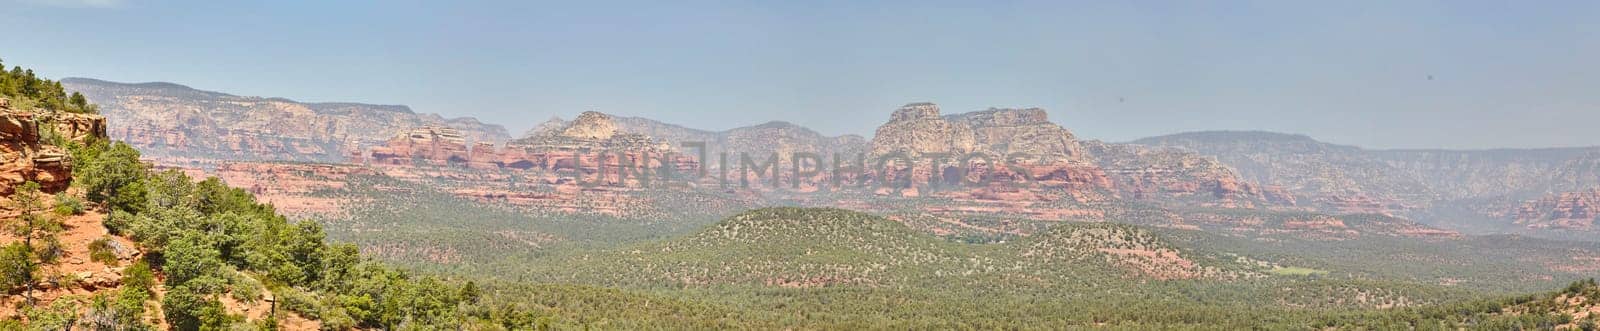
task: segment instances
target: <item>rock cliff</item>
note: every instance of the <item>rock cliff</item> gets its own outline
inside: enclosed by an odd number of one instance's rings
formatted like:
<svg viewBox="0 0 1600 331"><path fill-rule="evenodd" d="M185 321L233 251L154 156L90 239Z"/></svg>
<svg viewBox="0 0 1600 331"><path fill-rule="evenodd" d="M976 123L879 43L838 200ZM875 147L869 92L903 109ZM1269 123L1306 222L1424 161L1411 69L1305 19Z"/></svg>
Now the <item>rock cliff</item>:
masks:
<svg viewBox="0 0 1600 331"><path fill-rule="evenodd" d="M1320 211L1338 213L1384 213L1405 216L1449 227L1492 229L1509 225L1508 218L1522 219L1526 224L1537 224L1534 220L1506 216L1506 210L1517 208L1516 202L1534 199L1553 201L1560 199L1540 198L1550 192L1573 192L1600 186L1600 147L1473 150L1375 150L1325 143L1306 136L1263 132L1240 132L1219 131L1178 134L1137 140L1134 144L1175 147L1214 157L1252 181L1282 187L1301 197Z"/></svg>
<svg viewBox="0 0 1600 331"><path fill-rule="evenodd" d="M1524 203L1515 214L1515 224L1521 225L1531 228L1576 229L1588 230L1594 228L1596 223L1600 223L1600 188L1582 191L1566 192L1550 195Z"/></svg>
<svg viewBox="0 0 1600 331"><path fill-rule="evenodd" d="M446 127L420 127L402 132L389 139L383 146L373 148L370 154L372 162L388 164L402 164L422 162L428 162L437 165L443 165L465 163L469 160L469 152L466 140L459 130Z"/></svg>
<svg viewBox="0 0 1600 331"><path fill-rule="evenodd" d="M434 114L418 114L403 106L374 105L351 103L305 103L279 98L248 97L198 90L171 83L126 84L79 78L62 79L62 84L66 89L83 93L92 102L100 105L101 113L110 119L109 136L133 145L149 157L204 158L236 160L269 160L339 162L354 154L350 149L385 144L396 131L425 126L446 127L460 131L463 138L471 142L501 142L510 138L502 127L483 123L471 118L447 119Z"/></svg>
<svg viewBox="0 0 1600 331"><path fill-rule="evenodd" d="M905 153L916 159L918 155L929 153L981 153L1001 159L1013 155L1026 155L1029 160L1021 162L1024 174L1004 168L996 173L1003 176L1025 175L1049 187L1066 188L1078 200L1090 199L1100 191L1130 199L1166 199L1176 197L1198 197L1206 199L1204 203L1228 207L1255 207L1261 202L1276 205L1291 205L1295 203L1293 196L1281 190L1263 188L1239 177L1230 169L1213 159L1183 150L1146 148L1139 146L1078 140L1069 130L1049 120L1046 111L1037 108L1015 109L992 108L987 110L941 116L938 106L930 103L914 103L903 106L892 114L889 121L878 129L870 149L874 155ZM910 175L915 181L935 174L918 173L915 167ZM1009 196L998 192L977 192L973 196Z"/></svg>
<svg viewBox="0 0 1600 331"><path fill-rule="evenodd" d="M1292 194L1276 188L1263 187L1241 178L1231 169L1217 160L1188 151L1170 148L1153 148L1139 145L1106 143L1097 141L1083 142L1086 152L1115 180L1118 190L1126 197L1140 199L1195 197L1219 199L1221 205L1243 207L1255 206L1254 201L1263 201L1278 205L1295 205L1297 201Z"/></svg>
<svg viewBox="0 0 1600 331"><path fill-rule="evenodd" d="M1038 108L1016 109L1000 109L992 108L987 110L944 116L945 121L962 124L971 129L974 142L980 146L980 150L1000 155L1017 154L1039 155L1076 162L1083 162L1087 160L1077 139L1070 131L1054 123L1050 122L1045 111Z"/></svg>
<svg viewBox="0 0 1600 331"><path fill-rule="evenodd" d="M0 195L10 195L17 185L27 181L38 182L45 193L56 193L66 190L71 181L72 158L62 146L53 145L54 141L82 141L92 138L105 139L106 118L97 115L50 112L40 112L12 109L9 100L0 97Z"/></svg>
<svg viewBox="0 0 1600 331"><path fill-rule="evenodd" d="M931 103L912 103L901 107L892 113L889 121L879 127L871 141L870 151L874 156L895 153L903 153L914 159L928 153L961 154L978 152L976 137L972 128L964 123L954 122L942 117L938 106Z"/></svg>

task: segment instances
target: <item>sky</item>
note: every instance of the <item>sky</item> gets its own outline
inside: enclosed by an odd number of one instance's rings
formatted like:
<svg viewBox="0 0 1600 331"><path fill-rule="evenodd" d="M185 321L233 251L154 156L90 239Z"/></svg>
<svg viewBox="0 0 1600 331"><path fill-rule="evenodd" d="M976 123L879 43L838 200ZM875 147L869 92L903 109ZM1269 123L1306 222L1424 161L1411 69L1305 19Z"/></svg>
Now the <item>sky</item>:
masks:
<svg viewBox="0 0 1600 331"><path fill-rule="evenodd" d="M1038 107L1082 138L1118 141L1197 130L1263 130L1310 135L1324 141L1374 148L1514 148L1600 145L1600 7L1596 1L1245 1L1241 2L1151 1L640 1L296 1L0 0L0 58L8 65L24 65L52 78L85 77L125 82L163 81L240 95L407 105L418 111L476 118L503 125L515 135L555 115L565 118L590 110L717 130L781 120L807 126L826 134L871 134L901 104L924 101L938 103L946 114L1000 107Z"/></svg>

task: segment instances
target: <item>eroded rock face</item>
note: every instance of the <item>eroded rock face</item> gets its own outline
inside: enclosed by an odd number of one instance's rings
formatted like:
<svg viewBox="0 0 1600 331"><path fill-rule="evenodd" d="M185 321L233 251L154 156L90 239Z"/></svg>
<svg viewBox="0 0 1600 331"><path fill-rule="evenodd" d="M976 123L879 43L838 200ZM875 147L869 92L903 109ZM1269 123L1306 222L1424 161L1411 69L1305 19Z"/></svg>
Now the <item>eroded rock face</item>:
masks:
<svg viewBox="0 0 1600 331"><path fill-rule="evenodd" d="M1325 213L1373 212L1431 218L1433 223L1470 225L1481 220L1468 220L1457 211L1471 211L1500 226L1514 214L1516 202L1529 194L1578 191L1600 186L1600 147L1474 150L1373 150L1321 142L1307 136L1264 132L1213 131L1176 134L1137 140L1137 144L1182 148L1216 158L1253 182L1280 186L1312 203L1304 204ZM1483 207L1483 202L1509 199L1509 206Z"/></svg>
<svg viewBox="0 0 1600 331"><path fill-rule="evenodd" d="M1565 192L1551 195L1524 203L1518 210L1515 223L1531 228L1580 229L1592 229L1600 220L1600 189L1592 189L1587 191Z"/></svg>
<svg viewBox="0 0 1600 331"><path fill-rule="evenodd" d="M580 150L608 150L612 151L631 150L646 150L659 151L670 150L670 146L646 135L634 133L619 132L617 125L610 115L588 110L572 121L558 123L560 127L554 127L554 123L547 122L547 128L541 131L532 132L526 137L508 142L509 146L533 148Z"/></svg>
<svg viewBox="0 0 1600 331"><path fill-rule="evenodd" d="M971 127L958 123L953 123L940 116L940 111L937 105L930 103L912 103L901 107L892 114L890 121L877 129L871 143L871 155L882 155L896 153L904 153L913 158L917 158L926 153L964 154L974 152L977 144Z"/></svg>
<svg viewBox="0 0 1600 331"><path fill-rule="evenodd" d="M603 141L612 138L616 133L617 127L609 115L592 111L588 111L581 114L574 120L558 131L560 136L577 139Z"/></svg>
<svg viewBox="0 0 1600 331"><path fill-rule="evenodd" d="M55 113L46 115L43 122L49 125L56 135L71 141L83 142L92 138L98 138L103 139L107 137L107 121L104 116L89 114L67 113Z"/></svg>
<svg viewBox="0 0 1600 331"><path fill-rule="evenodd" d="M911 103L892 112L890 120L878 129L870 147L870 158L904 156L915 165L904 171L883 175L879 180L890 181L908 177L912 183L940 182L959 184L951 175L992 176L1002 183L1029 183L1030 189L1065 188L1076 201L1092 200L1114 189L1113 183L1099 167L1089 161L1071 132L1049 120L1044 110L1035 108L1023 109L996 109L942 116L937 105L929 103ZM1002 186L966 187L963 196L980 200L987 200L1021 196L1016 189ZM991 165L961 164L980 159ZM898 193L917 195L922 194L913 188ZM934 160L943 153L948 159Z"/></svg>
<svg viewBox="0 0 1600 331"><path fill-rule="evenodd" d="M536 125L522 136L523 139L534 137L563 128L567 126L567 121L566 121L559 117L553 117Z"/></svg>
<svg viewBox="0 0 1600 331"><path fill-rule="evenodd" d="M1117 144L1092 141L1083 143L1086 151L1116 181L1118 189L1124 197L1140 199L1173 198L1196 196L1219 199L1218 205L1230 207L1253 207L1256 200L1282 205L1291 205L1296 202L1292 196L1280 189L1265 190L1257 185L1241 179L1229 168L1216 160L1183 150L1168 148L1155 148L1130 144Z"/></svg>
<svg viewBox="0 0 1600 331"><path fill-rule="evenodd" d="M972 129L975 141L983 151L999 155L1005 155L1018 153L1031 155L1048 156L1076 162L1084 161L1082 150L1074 135L1069 130L1049 121L1045 110L1037 108L1017 109L992 109L947 116L943 117L950 122L961 123Z"/></svg>
<svg viewBox="0 0 1600 331"><path fill-rule="evenodd" d="M33 112L11 109L8 101L0 98L0 195L11 195L17 186L27 181L38 182L45 193L56 193L66 190L71 181L72 158L63 147L49 144L46 135L54 134L68 140L82 142L86 139L94 138L105 139L105 118L97 115L42 112Z"/></svg>
<svg viewBox="0 0 1600 331"><path fill-rule="evenodd" d="M394 166L420 166L466 168L484 170L537 170L545 172L573 172L604 185L622 185L638 182L639 167L654 169L666 167L687 172L697 171L698 163L686 156L678 155L668 146L648 136L632 133L619 132L609 115L587 111L572 122L552 120L545 127L529 133L526 137L512 141L501 149L488 142L469 143L458 130L441 127L421 127L401 132L382 145L371 149L370 157L357 157L352 160L370 160L371 164ZM575 184L570 176L565 179L551 177L549 183L562 185ZM635 175L635 179L622 179L625 173Z"/></svg>
<svg viewBox="0 0 1600 331"><path fill-rule="evenodd" d="M263 160L341 162L353 154L350 148L384 145L396 130L427 126L452 128L460 131L462 137L470 142L500 142L510 138L502 127L483 123L471 118L446 119L437 115L414 113L408 107L349 103L304 103L278 98L246 97L192 89L181 85L165 83L127 84L85 79L64 79L61 84L69 90L81 92L92 102L101 106L101 112L111 121L106 130L111 138L127 142L140 150L148 157L203 158L238 160Z"/></svg>
<svg viewBox="0 0 1600 331"><path fill-rule="evenodd" d="M1066 188L1072 197L1080 202L1105 198L1106 194L1135 199L1205 198L1204 204L1226 207L1257 207L1261 202L1273 205L1292 205L1297 202L1288 191L1278 188L1264 188L1244 180L1223 164L1195 153L1174 149L1145 148L1141 146L1079 141L1069 130L1049 121L1046 111L1037 108L1017 109L996 109L941 116L936 105L925 103L907 104L893 113L889 122L880 127L871 147L874 156L904 152L916 162L928 162L918 158L924 155L974 153L994 156L997 161L1012 155L1026 155L1029 159L1013 167L1003 167L994 173L1006 178L1024 177L1033 179L1044 188ZM896 176L909 176L914 182L945 175L917 169ZM973 197L1017 196L980 187L969 194Z"/></svg>
<svg viewBox="0 0 1600 331"><path fill-rule="evenodd" d="M424 162L436 165L466 164L469 159L468 147L460 131L445 127L419 127L400 133L388 140L384 146L372 148L371 160L378 163L399 165L409 163Z"/></svg>

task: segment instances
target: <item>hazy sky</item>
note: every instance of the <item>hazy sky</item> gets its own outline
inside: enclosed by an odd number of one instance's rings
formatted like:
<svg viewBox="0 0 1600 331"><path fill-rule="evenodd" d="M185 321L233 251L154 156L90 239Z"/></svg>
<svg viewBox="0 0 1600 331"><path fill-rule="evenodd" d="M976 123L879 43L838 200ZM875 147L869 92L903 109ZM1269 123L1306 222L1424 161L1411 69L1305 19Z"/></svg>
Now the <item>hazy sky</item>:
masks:
<svg viewBox="0 0 1600 331"><path fill-rule="evenodd" d="M268 1L0 0L0 60L32 67L52 78L75 76L130 82L165 81L241 95L278 96L304 101L347 101L409 105L419 111L471 117L505 125L515 135L552 116L572 117L585 110L646 117L707 129L723 129L775 120L795 122L829 134L871 134L899 104L916 101L936 102L948 113L995 107L1043 107L1054 120L1084 137L1116 141L1192 130L1255 129L1308 134L1326 141L1380 148L1409 147L1477 148L1600 145L1600 2L1592 1L1398 1L1236 2L1232 3L1088 1L1084 2L774 1L719 2L679 1L541 3L532 1Z"/></svg>

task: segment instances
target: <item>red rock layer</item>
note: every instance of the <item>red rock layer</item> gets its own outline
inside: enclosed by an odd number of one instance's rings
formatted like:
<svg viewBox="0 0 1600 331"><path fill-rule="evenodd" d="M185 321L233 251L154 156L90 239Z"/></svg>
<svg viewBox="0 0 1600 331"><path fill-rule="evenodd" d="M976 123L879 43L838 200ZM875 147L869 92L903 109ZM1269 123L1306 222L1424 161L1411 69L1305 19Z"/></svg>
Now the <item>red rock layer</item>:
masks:
<svg viewBox="0 0 1600 331"><path fill-rule="evenodd" d="M1587 229L1594 227L1596 223L1600 221L1600 189L1593 189L1585 191L1566 192L1549 196L1524 203L1518 210L1516 223L1532 228Z"/></svg>
<svg viewBox="0 0 1600 331"><path fill-rule="evenodd" d="M105 118L97 115L62 113L38 113L11 109L8 99L0 99L0 195L11 195L15 187L26 181L38 182L45 193L54 193L63 191L70 185L72 161L70 156L62 146L49 145L44 136L51 132L65 139L79 141L92 137L105 138Z"/></svg>

